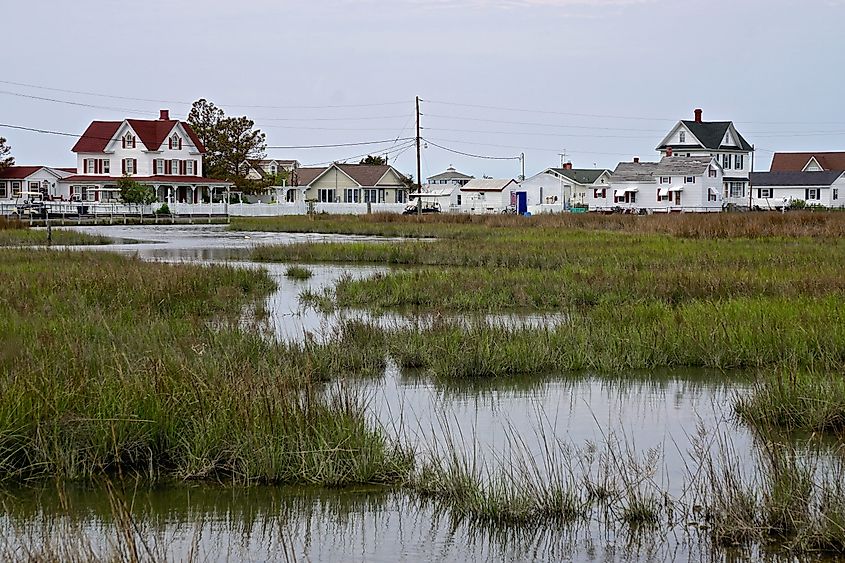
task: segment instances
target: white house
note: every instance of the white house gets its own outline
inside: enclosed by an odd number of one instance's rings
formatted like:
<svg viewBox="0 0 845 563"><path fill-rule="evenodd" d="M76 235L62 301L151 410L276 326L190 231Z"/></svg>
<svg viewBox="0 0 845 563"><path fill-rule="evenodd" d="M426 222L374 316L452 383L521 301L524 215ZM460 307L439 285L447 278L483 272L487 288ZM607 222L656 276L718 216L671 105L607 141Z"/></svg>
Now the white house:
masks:
<svg viewBox="0 0 845 563"><path fill-rule="evenodd" d="M29 194L38 193L45 199L62 199L62 189L60 185L60 181L72 175L77 170L73 168L56 168L44 166L11 166L0 172L0 200L25 199L31 199Z"/></svg>
<svg viewBox="0 0 845 563"><path fill-rule="evenodd" d="M480 214L487 213L500 213L510 206L516 206L518 195L521 190L517 181L513 179L486 179L473 179L460 188L460 211L466 213Z"/></svg>
<svg viewBox="0 0 845 563"><path fill-rule="evenodd" d="M121 121L93 121L71 150L77 155L77 173L58 180L61 197L69 198L75 194L88 201L116 200L118 196L117 181L126 174L136 181L153 188L159 201L173 203L196 203L209 202L220 196L231 186L230 182L202 177L204 147L188 123L171 119L167 110L161 110L159 120L125 119Z"/></svg>
<svg viewBox="0 0 845 563"><path fill-rule="evenodd" d="M766 209L778 209L789 206L793 201L803 201L808 205L815 205L830 208L840 208L845 207L845 171L813 171L809 172L795 171L779 171L777 172L763 172L751 174L751 206Z"/></svg>
<svg viewBox="0 0 845 563"><path fill-rule="evenodd" d="M624 210L652 212L719 212L723 206L722 188L723 170L715 157L703 158L671 156L662 158L659 163L634 161L619 164L613 173L609 189L594 188L593 200L597 202L591 209L607 209L620 208Z"/></svg>
<svg viewBox="0 0 845 563"><path fill-rule="evenodd" d="M520 183L520 189L527 192L528 204L533 212L542 212L546 210L560 210L575 205L587 205L595 188L605 188L610 184L611 172L605 169L577 169L572 167L572 163L568 162L561 168L549 168L527 179Z"/></svg>
<svg viewBox="0 0 845 563"><path fill-rule="evenodd" d="M656 148L664 156L680 156L704 158L715 157L724 171L723 184L721 190L725 203L748 207L749 178L753 148L737 130L731 121L706 122L702 120L703 111L696 108L694 121L680 120Z"/></svg>
<svg viewBox="0 0 845 563"><path fill-rule="evenodd" d="M283 187L291 184L291 178L299 166L298 160L282 159L253 159L246 162L244 166L247 179L256 181L283 175L287 178L282 178L279 185Z"/></svg>
<svg viewBox="0 0 845 563"><path fill-rule="evenodd" d="M427 178L427 184L434 186L451 185L464 186L475 177L457 171L451 164L446 171Z"/></svg>
<svg viewBox="0 0 845 563"><path fill-rule="evenodd" d="M405 204L408 199L408 179L390 165L340 164L335 163L328 167L312 168L297 168L294 186L287 189L297 191L299 195L295 201L307 201L319 203L374 204ZM286 202L290 200L286 195Z"/></svg>

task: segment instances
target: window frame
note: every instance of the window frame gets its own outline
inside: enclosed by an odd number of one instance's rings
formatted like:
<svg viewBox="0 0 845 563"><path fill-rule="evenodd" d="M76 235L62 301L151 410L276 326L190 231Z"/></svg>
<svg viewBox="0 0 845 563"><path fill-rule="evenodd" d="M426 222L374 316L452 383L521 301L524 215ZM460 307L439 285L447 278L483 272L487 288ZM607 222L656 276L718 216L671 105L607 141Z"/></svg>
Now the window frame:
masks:
<svg viewBox="0 0 845 563"><path fill-rule="evenodd" d="M8 198L7 187L7 182L5 181L0 181L0 199L6 199Z"/></svg>
<svg viewBox="0 0 845 563"><path fill-rule="evenodd" d="M334 188L318 188L317 199L318 203L336 203L336 192Z"/></svg>

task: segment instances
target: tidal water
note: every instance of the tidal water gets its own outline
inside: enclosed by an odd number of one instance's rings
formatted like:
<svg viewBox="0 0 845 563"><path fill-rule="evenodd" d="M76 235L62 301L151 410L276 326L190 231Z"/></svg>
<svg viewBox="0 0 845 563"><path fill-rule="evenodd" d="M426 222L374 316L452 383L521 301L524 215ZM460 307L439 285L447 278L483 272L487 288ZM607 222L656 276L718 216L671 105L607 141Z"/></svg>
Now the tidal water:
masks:
<svg viewBox="0 0 845 563"><path fill-rule="evenodd" d="M135 548L165 560L239 561L657 561L720 560L727 556L707 552L694 532L652 533L630 537L597 525L560 529L485 528L455 519L436 505L400 491L368 488L336 490L278 487L195 486L152 487L122 483L119 490L51 485L8 490L0 494L5 510L0 519L0 556L28 545L48 546L64 537L82 538L93 553L104 553L128 537L148 542ZM459 451L489 470L523 459L542 467L554 452L568 452L574 466L583 452L622 451L639 470L647 469L655 487L678 499L690 494L685 488L697 447L720 436L729 436L733 452L743 464L754 465L759 439L734 418L732 406L737 394L747 392L751 382L746 374L696 370L623 373L612 377L599 374L542 374L504 379L442 380L389 364L381 378L330 383L351 389L366 401L374 422L415 448L422 458ZM429 321L404 314L376 315L363 311L346 310L324 313L300 302L301 292L329 290L340 277L364 278L387 269L373 266L313 265L311 279L297 282L284 276L286 265L248 263L248 250L256 245L320 241L368 240L390 242L373 237L275 233L227 232L223 226L86 227L82 229L124 242L95 249L136 255L143 259L182 262L225 262L267 270L279 287L266 301L269 337L287 341L329 337L345 319L360 319L392 326ZM472 322L542 325L566 321L554 316L502 315L467 319ZM132 531L116 513L116 503L132 516Z"/></svg>

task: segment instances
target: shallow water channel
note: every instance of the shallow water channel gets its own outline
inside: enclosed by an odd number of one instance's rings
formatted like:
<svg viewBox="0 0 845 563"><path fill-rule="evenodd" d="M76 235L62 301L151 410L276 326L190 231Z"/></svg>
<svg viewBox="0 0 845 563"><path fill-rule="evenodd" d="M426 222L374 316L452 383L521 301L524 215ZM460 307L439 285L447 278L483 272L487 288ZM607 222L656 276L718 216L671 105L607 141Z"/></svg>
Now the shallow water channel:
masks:
<svg viewBox="0 0 845 563"><path fill-rule="evenodd" d="M443 453L451 445L489 468L524 458L542 465L550 449L592 452L615 448L633 453L641 465L651 469L653 483L676 499L690 493L683 489L696 443L718 435L729 435L734 452L743 463L752 464L756 438L732 417L733 398L749 388L746 376L699 370L679 370L605 377L599 374L549 375L505 379L435 381L424 374L389 366L381 378L333 383L356 388L368 402L375 420L423 453ZM652 534L644 537L617 536L613 531L594 526L571 529L485 529L452 519L435 505L403 492L379 489L327 490L300 488L187 486L128 489L117 494L127 499L143 533L166 559L182 559L196 552L200 560L463 561L543 560L595 561L722 559L701 546L693 533ZM97 550L106 550L120 532L106 490L97 487L62 489L47 485L41 489L23 489L3 492L6 510L0 519L0 545L44 541L58 530L73 529ZM146 243L105 245L96 250L136 254L143 259L196 262L240 261L255 244L283 244L303 241L384 240L371 237L270 233L227 232L222 226L92 227L84 231ZM345 318L364 318L393 325L418 321L402 315L372 317L362 311L340 311L325 315L298 302L301 291L331 287L341 275L369 276L385 268L327 265L309 266L315 275L307 281L292 281L284 276L286 265L244 263L247 267L266 267L280 287L266 302L273 336L285 340L327 336ZM556 318L503 316L481 322L533 323L558 322Z"/></svg>

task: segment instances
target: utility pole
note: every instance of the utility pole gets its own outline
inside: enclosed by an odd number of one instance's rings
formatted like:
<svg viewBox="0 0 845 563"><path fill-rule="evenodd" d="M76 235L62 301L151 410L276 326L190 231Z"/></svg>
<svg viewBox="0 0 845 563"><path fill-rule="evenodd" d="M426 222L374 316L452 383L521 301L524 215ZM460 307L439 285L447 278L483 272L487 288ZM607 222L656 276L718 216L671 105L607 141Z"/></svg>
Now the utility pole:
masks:
<svg viewBox="0 0 845 563"><path fill-rule="evenodd" d="M752 208L753 202L753 190L752 185L750 180L751 176L749 174L749 212ZM752 175L754 173L755 153L755 145L752 145L751 160L751 168L750 170Z"/></svg>
<svg viewBox="0 0 845 563"><path fill-rule="evenodd" d="M524 181L525 179L525 156L524 152L520 154L521 168L521 172L520 181Z"/></svg>
<svg viewBox="0 0 845 563"><path fill-rule="evenodd" d="M421 193L422 189L421 182L421 148L420 125L420 100L419 96L416 96L416 139L417 171L417 190L418 194L417 209L418 215L422 215L422 202Z"/></svg>

